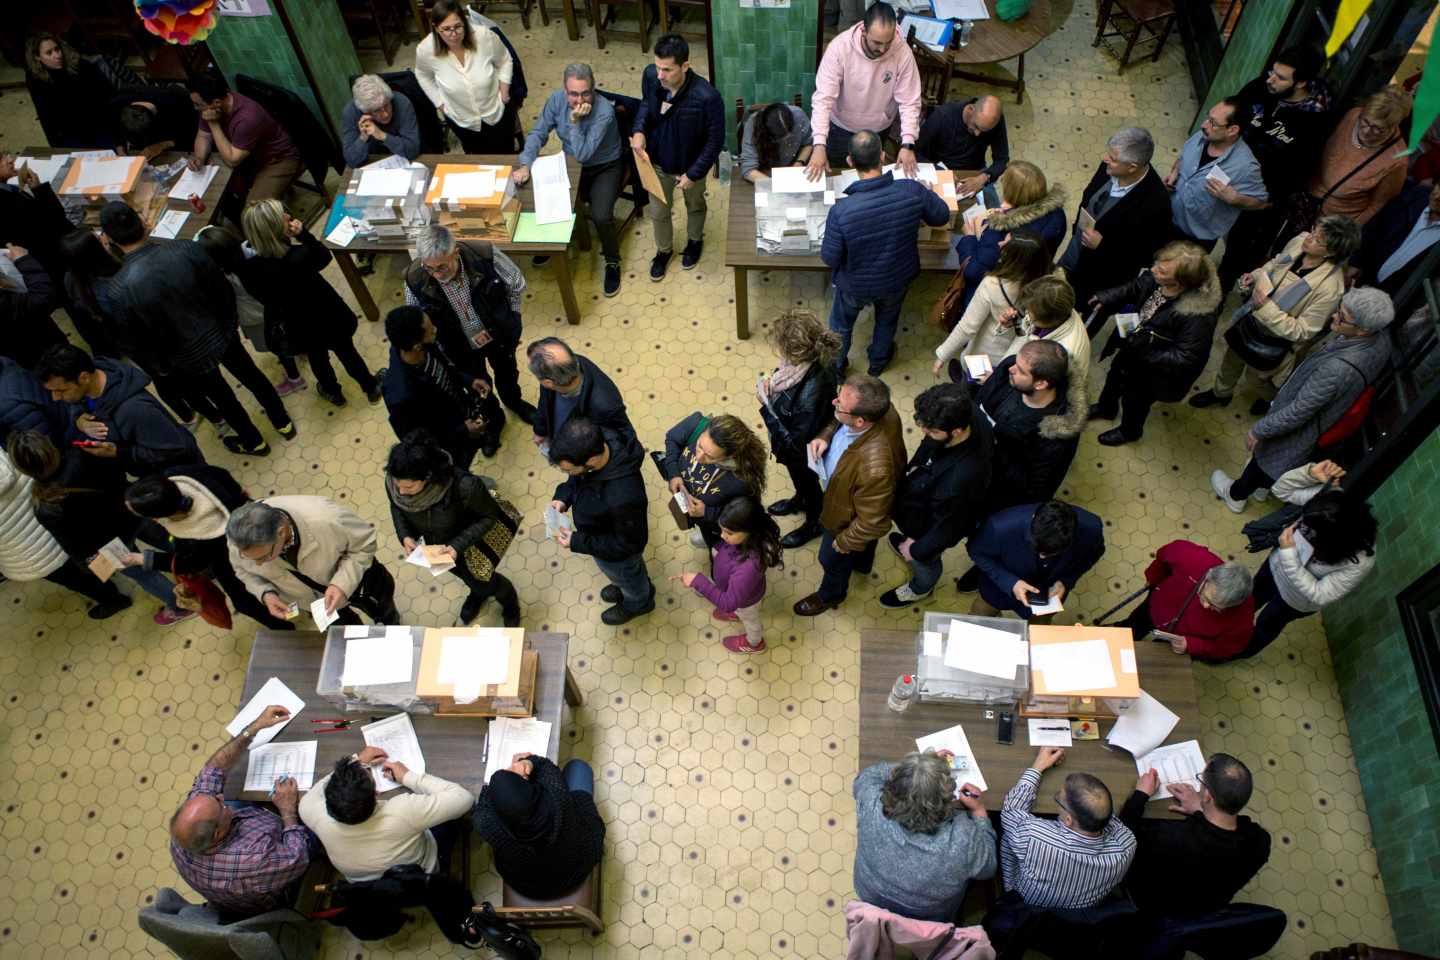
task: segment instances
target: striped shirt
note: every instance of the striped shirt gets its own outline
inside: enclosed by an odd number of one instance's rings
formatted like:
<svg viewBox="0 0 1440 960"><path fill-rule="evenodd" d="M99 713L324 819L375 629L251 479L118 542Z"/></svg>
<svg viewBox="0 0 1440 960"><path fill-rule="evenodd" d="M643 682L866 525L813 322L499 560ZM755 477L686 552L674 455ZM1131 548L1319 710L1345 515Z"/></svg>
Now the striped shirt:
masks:
<svg viewBox="0 0 1440 960"><path fill-rule="evenodd" d="M1033 768L1025 770L1005 798L1001 813L1001 868L1005 891L1018 891L1028 906L1043 908L1087 908L1099 902L1118 885L1125 875L1136 850L1136 838L1117 816L1110 819L1099 837L1088 837L1056 821L1031 814L1042 774Z"/></svg>
<svg viewBox="0 0 1440 960"><path fill-rule="evenodd" d="M462 260L454 276L450 281L436 281L462 325L467 340L475 347L474 338L486 329L472 303L470 282ZM492 261L497 275L508 289L510 310L515 313L520 312L527 283L523 273L502 251L492 248ZM424 307L423 301L405 284L404 297L407 305Z"/></svg>

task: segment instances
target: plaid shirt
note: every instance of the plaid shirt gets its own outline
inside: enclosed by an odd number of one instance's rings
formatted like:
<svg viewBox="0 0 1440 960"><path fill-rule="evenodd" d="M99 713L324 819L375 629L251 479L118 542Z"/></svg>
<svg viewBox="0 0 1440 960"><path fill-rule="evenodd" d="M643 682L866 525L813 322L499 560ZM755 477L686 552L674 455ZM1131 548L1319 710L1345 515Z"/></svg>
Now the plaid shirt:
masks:
<svg viewBox="0 0 1440 960"><path fill-rule="evenodd" d="M475 336L486 329L473 306L470 291L470 283L462 260L453 278L449 281L436 281L456 315L460 320L467 338L473 348ZM498 276L508 287L510 307L515 314L520 312L526 285L525 277L518 267L501 251L492 249L492 261ZM410 306L424 306L407 284L404 290L405 303Z"/></svg>
<svg viewBox="0 0 1440 960"><path fill-rule="evenodd" d="M256 807L234 809L230 831L218 848L198 855L189 853L172 840L170 848L174 864L181 877L211 904L226 912L255 914L287 905L287 889L304 875L309 865L310 831L301 824L286 827L275 813ZM225 771L207 765L197 776L187 799L206 794L223 798Z"/></svg>

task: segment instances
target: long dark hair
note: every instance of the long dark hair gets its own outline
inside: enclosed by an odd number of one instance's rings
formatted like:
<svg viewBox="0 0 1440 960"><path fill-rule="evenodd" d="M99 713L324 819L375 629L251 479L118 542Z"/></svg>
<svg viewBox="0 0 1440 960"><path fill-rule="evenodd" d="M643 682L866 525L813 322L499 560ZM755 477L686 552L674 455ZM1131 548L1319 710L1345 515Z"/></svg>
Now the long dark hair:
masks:
<svg viewBox="0 0 1440 960"><path fill-rule="evenodd" d="M1373 557L1377 523L1368 504L1362 499L1342 490L1327 490L1318 494L1305 504L1300 520L1314 549L1314 559L1331 565L1345 561L1356 562L1360 552Z"/></svg>
<svg viewBox="0 0 1440 960"><path fill-rule="evenodd" d="M1048 246L1038 234L1029 230L1015 230L1000 251L999 260L989 274L1000 280L1012 281L1022 287L1052 272L1053 267Z"/></svg>
<svg viewBox="0 0 1440 960"><path fill-rule="evenodd" d="M94 292L94 284L97 279L110 277L117 273L121 265L120 261L109 251L92 230L82 228L74 230L62 237L59 243L59 252L64 261L73 280L81 305L90 313L98 317L100 312Z"/></svg>
<svg viewBox="0 0 1440 960"><path fill-rule="evenodd" d="M784 103L771 103L755 116L754 138L760 167L767 171L775 167L788 165L794 158L782 156L780 152L784 139L792 133L795 125L791 109Z"/></svg>
<svg viewBox="0 0 1440 960"><path fill-rule="evenodd" d="M780 530L774 519L770 517L758 500L748 496L739 496L728 501L719 513L718 525L726 530L747 534L747 539L736 547L743 556L758 556L764 568L783 568L783 553L780 543Z"/></svg>

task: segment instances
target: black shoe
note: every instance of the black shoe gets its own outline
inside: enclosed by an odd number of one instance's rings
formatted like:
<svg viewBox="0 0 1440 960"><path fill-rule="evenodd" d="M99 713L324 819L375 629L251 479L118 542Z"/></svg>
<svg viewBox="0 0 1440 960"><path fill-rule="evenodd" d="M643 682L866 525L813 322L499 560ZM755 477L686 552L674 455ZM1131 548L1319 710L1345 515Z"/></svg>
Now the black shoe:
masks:
<svg viewBox="0 0 1440 960"><path fill-rule="evenodd" d="M316 392L321 398L338 407L342 407L347 405L347 401L342 392L338 389L331 391L317 385Z"/></svg>
<svg viewBox="0 0 1440 960"><path fill-rule="evenodd" d="M366 396L369 403L373 405L380 403L383 398L381 383L377 380L371 389L366 392Z"/></svg>
<svg viewBox="0 0 1440 960"><path fill-rule="evenodd" d="M650 272L651 281L658 282L664 279L670 261L673 256L673 251L657 252L652 261Z"/></svg>
<svg viewBox="0 0 1440 960"><path fill-rule="evenodd" d="M1266 415L1269 411L1272 405L1272 401L1261 398L1254 401L1251 406L1249 411L1252 416L1260 417Z"/></svg>
<svg viewBox="0 0 1440 960"><path fill-rule="evenodd" d="M823 531L818 523L812 524L808 523L781 537L780 543L783 549L793 549L803 546L820 536Z"/></svg>
<svg viewBox="0 0 1440 960"><path fill-rule="evenodd" d="M799 497L791 497L775 501L766 509L771 516L785 516L799 513L804 510L804 505Z"/></svg>
<svg viewBox="0 0 1440 960"><path fill-rule="evenodd" d="M621 283L621 274L619 264L606 263L604 273L604 284L603 288L604 296L608 298L614 297L618 293Z"/></svg>
<svg viewBox="0 0 1440 960"><path fill-rule="evenodd" d="M694 269L698 264L702 255L703 245L703 241L689 241L682 252L682 268L686 270Z"/></svg>
<svg viewBox="0 0 1440 960"><path fill-rule="evenodd" d="M521 625L521 611L517 608L516 610L506 613L502 613L503 621L503 626L507 628L519 628Z"/></svg>
<svg viewBox="0 0 1440 960"><path fill-rule="evenodd" d="M533 256L531 262L533 267L544 267L551 259L550 255L545 255L541 256Z"/></svg>
<svg viewBox="0 0 1440 960"><path fill-rule="evenodd" d="M604 602L612 604L620 604L623 598L623 594L621 590L617 585L612 584L608 584L600 591L600 597Z"/></svg>
<svg viewBox="0 0 1440 960"><path fill-rule="evenodd" d="M462 605L457 620L457 626L467 626L473 623L478 616L483 603L483 599L471 596L466 599Z"/></svg>
<svg viewBox="0 0 1440 960"><path fill-rule="evenodd" d="M957 591L961 593L972 593L977 591L979 586L980 574L978 567L972 567L967 573L959 577L955 578L955 586Z"/></svg>
<svg viewBox="0 0 1440 960"><path fill-rule="evenodd" d="M271 452L270 446L262 439L258 446L252 447L246 447L237 435L230 435L222 438L222 444L230 451L238 455L261 457L268 456Z"/></svg>
<svg viewBox="0 0 1440 960"><path fill-rule="evenodd" d="M1097 403L1090 405L1087 414L1087 420L1115 420L1118 414L1118 411L1107 409Z"/></svg>
<svg viewBox="0 0 1440 960"><path fill-rule="evenodd" d="M1138 437L1131 438L1126 436L1121 428L1116 427L1099 434L1098 439L1099 444L1112 447L1124 445L1139 439Z"/></svg>
<svg viewBox="0 0 1440 960"><path fill-rule="evenodd" d="M871 363L867 369L867 375L874 377L879 377L884 371L888 365L889 360L877 364Z"/></svg>
<svg viewBox="0 0 1440 960"><path fill-rule="evenodd" d="M127 596L121 595L115 601L96 605L88 611L89 618L96 620L106 619L127 609L133 604L133 600Z"/></svg>
<svg viewBox="0 0 1440 960"><path fill-rule="evenodd" d="M652 612L655 608L653 593L650 601L643 607L637 610L628 610L623 605L618 603L602 611L601 619L604 624L612 626L620 626L635 618Z"/></svg>
<svg viewBox="0 0 1440 960"><path fill-rule="evenodd" d="M1227 406L1231 401L1232 397L1219 397L1211 390L1206 390L1191 396L1188 401L1190 406L1203 409L1214 406Z"/></svg>
<svg viewBox="0 0 1440 960"><path fill-rule="evenodd" d="M499 446L498 442L487 442L481 446L480 450L483 456L488 459L496 456Z"/></svg>
<svg viewBox="0 0 1440 960"><path fill-rule="evenodd" d="M897 531L889 534L887 538L887 543L894 554L903 560L905 559L903 555L900 551L900 544L904 542L905 538L904 534Z"/></svg>

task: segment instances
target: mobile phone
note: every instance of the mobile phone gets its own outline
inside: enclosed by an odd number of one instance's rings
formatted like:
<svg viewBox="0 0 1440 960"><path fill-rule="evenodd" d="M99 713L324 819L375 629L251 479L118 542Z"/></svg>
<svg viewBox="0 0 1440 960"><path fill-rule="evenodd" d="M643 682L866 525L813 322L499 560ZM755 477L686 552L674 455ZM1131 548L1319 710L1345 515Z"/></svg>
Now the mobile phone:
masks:
<svg viewBox="0 0 1440 960"><path fill-rule="evenodd" d="M998 742L1002 744L1013 744L1014 718L1013 713L1006 711L998 712L996 734Z"/></svg>
<svg viewBox="0 0 1440 960"><path fill-rule="evenodd" d="M1027 593L1027 604L1031 606L1042 606L1046 604L1048 599L1044 593L1040 591L1032 591Z"/></svg>

